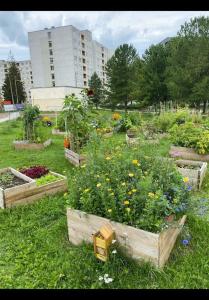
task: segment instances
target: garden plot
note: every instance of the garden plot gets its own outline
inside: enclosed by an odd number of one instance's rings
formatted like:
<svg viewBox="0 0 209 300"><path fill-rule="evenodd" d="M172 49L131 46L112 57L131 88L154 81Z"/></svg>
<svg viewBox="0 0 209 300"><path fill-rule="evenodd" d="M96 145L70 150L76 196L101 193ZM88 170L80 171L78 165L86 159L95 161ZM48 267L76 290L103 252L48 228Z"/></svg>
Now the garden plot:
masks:
<svg viewBox="0 0 209 300"><path fill-rule="evenodd" d="M1 208L6 208L18 205L19 204L24 204L32 202L42 198L47 195L51 195L59 192L63 192L67 191L67 178L60 174L50 171L49 171L47 175L40 178L36 179L31 178L23 173L11 168L8 168L0 170L0 175L6 173L11 173L15 176L14 179L10 180L10 184L4 184L0 180L0 198ZM4 181L7 180L3 178ZM1 175L0 179L2 179Z"/></svg>
<svg viewBox="0 0 209 300"><path fill-rule="evenodd" d="M21 141L13 141L13 144L16 150L24 150L22 149L31 150L41 150L47 147L51 144L52 140L50 139L46 140L45 142L41 143L31 143L31 142L27 140Z"/></svg>
<svg viewBox="0 0 209 300"><path fill-rule="evenodd" d="M114 230L117 240L122 248L129 256L138 261L144 260L152 262L157 267L163 267L168 259L178 236L181 231L186 219L186 214L174 224L167 229L158 234L153 233L129 226L116 222L111 221L108 219L69 208L67 210L68 233L69 237L69 241L75 245L79 245L83 242L92 243L92 235L101 227L108 223Z"/></svg>
<svg viewBox="0 0 209 300"><path fill-rule="evenodd" d="M172 145L170 149L169 153L171 157L177 157L189 160L199 161L208 162L209 160L209 154L200 154L196 153L196 151L192 148L182 147L178 146L174 146Z"/></svg>
<svg viewBox="0 0 209 300"><path fill-rule="evenodd" d="M177 165L179 172L183 175L181 176L188 177L189 179L189 185L193 186L195 190L196 189L200 189L207 170L207 164L208 163L199 161L181 160L176 160L175 163Z"/></svg>
<svg viewBox="0 0 209 300"><path fill-rule="evenodd" d="M23 197L24 193L33 189L36 187L36 181L23 174L14 169L9 167L10 168L5 168L0 170L0 206L1 208L5 208L10 206L10 203L9 205L11 199L18 199Z"/></svg>

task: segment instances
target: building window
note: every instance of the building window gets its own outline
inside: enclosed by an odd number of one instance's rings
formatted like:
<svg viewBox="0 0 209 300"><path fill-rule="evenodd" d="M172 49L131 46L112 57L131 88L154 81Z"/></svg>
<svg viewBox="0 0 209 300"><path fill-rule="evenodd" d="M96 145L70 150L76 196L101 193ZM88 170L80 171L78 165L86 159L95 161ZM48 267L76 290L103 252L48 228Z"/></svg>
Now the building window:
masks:
<svg viewBox="0 0 209 300"><path fill-rule="evenodd" d="M6 69L4 71L6 74L8 70Z"/></svg>
<svg viewBox="0 0 209 300"><path fill-rule="evenodd" d="M50 49L52 46L52 41L50 41L48 42Z"/></svg>
<svg viewBox="0 0 209 300"><path fill-rule="evenodd" d="M84 36L85 35L81 34L81 39L84 40Z"/></svg>
<svg viewBox="0 0 209 300"><path fill-rule="evenodd" d="M102 57L104 58L104 53L102 53Z"/></svg>
<svg viewBox="0 0 209 300"><path fill-rule="evenodd" d="M50 66L51 70L54 70L54 66Z"/></svg>
<svg viewBox="0 0 209 300"><path fill-rule="evenodd" d="M87 60L83 59L83 63L87 62L85 61Z"/></svg>
<svg viewBox="0 0 209 300"><path fill-rule="evenodd" d="M103 65L104 64L104 60L102 60Z"/></svg>
<svg viewBox="0 0 209 300"><path fill-rule="evenodd" d="M103 71L103 76L105 76L105 73Z"/></svg>
<svg viewBox="0 0 209 300"><path fill-rule="evenodd" d="M32 71L30 71L31 76L32 75Z"/></svg>
<svg viewBox="0 0 209 300"><path fill-rule="evenodd" d="M52 79L55 79L55 75L53 74L51 74Z"/></svg>
<svg viewBox="0 0 209 300"><path fill-rule="evenodd" d="M83 71L86 71L86 66L83 66Z"/></svg>
<svg viewBox="0 0 209 300"><path fill-rule="evenodd" d="M31 79L31 84L33 84L33 81Z"/></svg>
<svg viewBox="0 0 209 300"><path fill-rule="evenodd" d="M83 77L84 78L86 78L86 74L84 72Z"/></svg>
<svg viewBox="0 0 209 300"><path fill-rule="evenodd" d="M83 50L82 50L82 55L86 56L85 55L85 51Z"/></svg>
<svg viewBox="0 0 209 300"><path fill-rule="evenodd" d="M31 77L31 81L33 79L32 75Z"/></svg>
<svg viewBox="0 0 209 300"><path fill-rule="evenodd" d="M52 81L52 86L55 87L55 81Z"/></svg>
<svg viewBox="0 0 209 300"><path fill-rule="evenodd" d="M88 85L87 84L86 80L85 82L84 80L84 86Z"/></svg>
<svg viewBox="0 0 209 300"><path fill-rule="evenodd" d="M82 48L85 48L85 45L82 41Z"/></svg>
<svg viewBox="0 0 209 300"><path fill-rule="evenodd" d="M104 66L102 66L102 70L104 70Z"/></svg>
<svg viewBox="0 0 209 300"><path fill-rule="evenodd" d="M50 58L50 63L53 63L53 58Z"/></svg>
<svg viewBox="0 0 209 300"><path fill-rule="evenodd" d="M53 52L51 48L49 51L50 55L53 55Z"/></svg>
<svg viewBox="0 0 209 300"><path fill-rule="evenodd" d="M7 64L4 64L4 68L7 68Z"/></svg>
<svg viewBox="0 0 209 300"><path fill-rule="evenodd" d="M48 32L48 38L51 39L51 32Z"/></svg>

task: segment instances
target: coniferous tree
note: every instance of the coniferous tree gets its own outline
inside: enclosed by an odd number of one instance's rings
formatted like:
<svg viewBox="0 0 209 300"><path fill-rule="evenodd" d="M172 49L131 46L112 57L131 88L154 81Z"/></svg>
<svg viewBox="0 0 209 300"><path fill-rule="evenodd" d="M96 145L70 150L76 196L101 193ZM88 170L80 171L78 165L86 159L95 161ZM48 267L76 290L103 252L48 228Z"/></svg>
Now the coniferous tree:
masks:
<svg viewBox="0 0 209 300"><path fill-rule="evenodd" d="M124 44L116 49L114 54L111 58L106 65L107 83L107 87L106 91L108 96L109 102L113 108L118 104L123 104L125 107L125 112L127 112L127 107L128 103L131 99L131 94L132 88L130 82L132 75L132 67L138 57L136 49L132 45Z"/></svg>
<svg viewBox="0 0 209 300"><path fill-rule="evenodd" d="M103 94L103 91L101 79L99 77L96 72L94 72L89 81L89 88L93 91L93 95L91 96L91 100L95 105L97 109L98 107L98 106L101 102Z"/></svg>
<svg viewBox="0 0 209 300"><path fill-rule="evenodd" d="M22 82L20 72L17 64L14 60L12 56L9 63L9 66L5 79L2 89L3 93L4 99L8 100L12 100L13 104L20 103L22 103L26 101L26 93L24 87L24 83Z"/></svg>

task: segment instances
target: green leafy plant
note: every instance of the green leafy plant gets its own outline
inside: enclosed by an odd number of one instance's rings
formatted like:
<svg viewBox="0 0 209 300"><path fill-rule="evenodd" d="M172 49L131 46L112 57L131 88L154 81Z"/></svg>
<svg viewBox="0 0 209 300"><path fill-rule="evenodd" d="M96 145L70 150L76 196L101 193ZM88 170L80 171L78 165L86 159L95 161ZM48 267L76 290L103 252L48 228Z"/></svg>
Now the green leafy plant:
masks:
<svg viewBox="0 0 209 300"><path fill-rule="evenodd" d="M54 175L49 173L49 174L43 176L37 179L36 178L36 182L37 186L41 186L49 183L54 182L58 180L58 177Z"/></svg>
<svg viewBox="0 0 209 300"><path fill-rule="evenodd" d="M126 146L104 147L103 141L99 141L96 150L91 154L95 157L93 161L89 160L88 164L82 168L80 172L75 174L75 176L71 183L71 191L68 203L71 207L114 220L123 223L143 229L155 232L161 231L166 225L165 217L171 214L176 214L177 218L185 212L181 209L181 205L186 205L189 198L187 188L173 163L169 164L164 161L157 161L157 159L146 157L139 153L139 148L129 150ZM98 147L102 149L102 151L98 151Z"/></svg>
<svg viewBox="0 0 209 300"><path fill-rule="evenodd" d="M9 184L13 181L14 175L10 172L6 172L0 175L0 185L3 184L3 185L5 184Z"/></svg>

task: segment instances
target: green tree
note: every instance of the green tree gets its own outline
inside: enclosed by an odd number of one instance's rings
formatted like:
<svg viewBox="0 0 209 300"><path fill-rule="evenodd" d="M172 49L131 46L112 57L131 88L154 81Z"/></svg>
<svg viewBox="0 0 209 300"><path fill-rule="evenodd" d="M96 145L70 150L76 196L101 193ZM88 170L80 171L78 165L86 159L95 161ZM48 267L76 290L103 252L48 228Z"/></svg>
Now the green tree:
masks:
<svg viewBox="0 0 209 300"><path fill-rule="evenodd" d="M101 101L103 94L103 89L101 80L97 74L98 73L94 72L89 81L89 88L93 91L93 95L90 97L91 101L95 104L96 108L98 108L98 106L101 102Z"/></svg>
<svg viewBox="0 0 209 300"><path fill-rule="evenodd" d="M132 45L124 44L116 49L114 54L111 58L106 65L107 83L106 87L106 92L108 96L108 100L112 107L114 109L117 104L123 104L125 107L125 112L127 112L127 107L128 103L131 99L131 94L132 88L130 82L132 75L132 71L133 65L137 58L138 57L136 49Z"/></svg>
<svg viewBox="0 0 209 300"><path fill-rule="evenodd" d="M4 83L2 88L4 99L12 100L14 104L17 103L22 103L26 101L26 93L24 88L24 84L21 80L20 72L17 64L12 58L10 62L9 61L9 66L8 71L6 75Z"/></svg>
<svg viewBox="0 0 209 300"><path fill-rule="evenodd" d="M164 102L168 100L168 92L166 82L166 78L167 56L167 49L165 45L157 44L159 45L153 45L145 51L145 53L142 58L143 63L140 75L139 73L141 79L139 83L140 84L139 88L141 92L140 93L142 98L147 105L154 105L156 110L160 103L160 102Z"/></svg>

